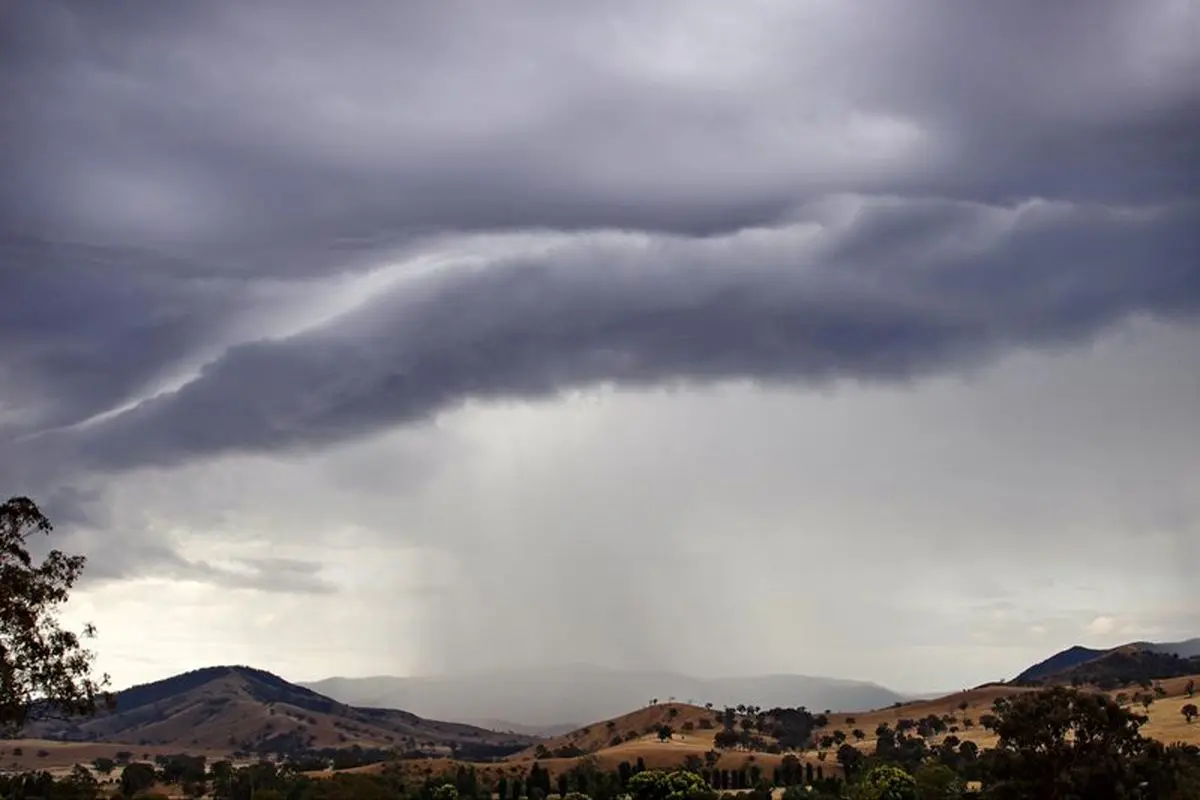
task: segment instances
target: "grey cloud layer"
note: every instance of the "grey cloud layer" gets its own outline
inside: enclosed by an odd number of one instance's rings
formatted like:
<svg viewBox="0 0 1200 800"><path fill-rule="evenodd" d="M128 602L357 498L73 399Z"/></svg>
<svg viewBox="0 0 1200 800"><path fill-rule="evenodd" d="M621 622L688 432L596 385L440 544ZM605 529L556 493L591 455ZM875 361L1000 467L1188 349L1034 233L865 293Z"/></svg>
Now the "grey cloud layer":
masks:
<svg viewBox="0 0 1200 800"><path fill-rule="evenodd" d="M564 8L534 1L498 12L453 2L431 6L362 1L347 10L313 3L177 4L152 12L122 4L24 3L6 16L4 82L3 214L10 224L62 235L168 243L249 270L317 269L353 250L427 229L504 226L613 227L710 233L762 221L805 199L836 190L929 193L990 200L1039 194L1069 199L1158 201L1189 194L1200 176L1195 137L1198 103L1195 7L1185 3L956 4L923 2L869 12L831 3L759 3L733 11L725 4L574 3Z"/></svg>
<svg viewBox="0 0 1200 800"><path fill-rule="evenodd" d="M304 2L128 4L43 1L11 4L0 22L0 422L0 483L48 495L69 519L98 519L104 499L74 485L74 477L238 452L314 448L430 416L476 398L545 397L575 386L725 381L895 380L971 366L1005 350L1078 342L1135 315L1193 319L1200 300L1197 187L1200 183L1200 53L1194 48L1200 8L1183 2L908 3L869 10L838 2L526 3L496 11L465 3ZM168 550L127 555L192 574L214 574ZM314 577L283 563L248 568L300 583ZM363 290L359 303L325 301L338 283Z"/></svg>
<svg viewBox="0 0 1200 800"><path fill-rule="evenodd" d="M403 284L325 325L290 338L242 344L206 367L196 381L80 433L99 468L173 463L198 455L327 443L401 422L418 420L472 398L540 397L568 388L610 381L626 385L749 378L761 380L902 379L972 362L1010 346L1072 343L1132 314L1193 314L1200 306L1200 263L1192 258L1200 215L1194 207L1149 214L1037 204L1011 208L845 198L808 211L815 221L703 240L604 234L565 237L534 253L474 266L450 266Z"/></svg>

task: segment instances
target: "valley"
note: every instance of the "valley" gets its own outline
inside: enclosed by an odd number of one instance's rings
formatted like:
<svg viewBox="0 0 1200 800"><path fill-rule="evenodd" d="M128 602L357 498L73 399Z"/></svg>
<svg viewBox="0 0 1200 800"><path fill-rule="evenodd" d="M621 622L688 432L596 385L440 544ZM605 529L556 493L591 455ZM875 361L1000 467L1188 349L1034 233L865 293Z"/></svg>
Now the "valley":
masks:
<svg viewBox="0 0 1200 800"><path fill-rule="evenodd" d="M1082 690L1101 693L1146 718L1142 734L1165 744L1200 745L1200 725L1181 713L1194 699L1200 670L1176 676L1180 665L1192 662L1151 647L1133 644L1079 658L1078 648L1048 662L1054 669L1030 668L1015 682L990 684L932 699L902 700L871 708L822 711L782 706L696 704L655 698L635 709L545 737L429 719L407 711L350 705L261 670L239 666L205 668L117 693L115 709L85 719L31 722L17 739L0 742L0 770L10 773L42 770L62 776L83 767L100 780L112 780L129 763L167 764L183 755L246 769L263 762L285 765L321 780L343 775L371 775L418 781L461 774L465 768L483 785L521 781L544 770L553 782L588 771L616 774L641 769L689 769L708 776L735 775L731 780L774 781L796 769L836 775L847 768L847 745L864 756L918 740L922 752L976 753L996 747L999 738L994 726L997 704L1039 691L1049 684L1080 687L1079 675L1122 684L1108 691L1088 683Z"/></svg>

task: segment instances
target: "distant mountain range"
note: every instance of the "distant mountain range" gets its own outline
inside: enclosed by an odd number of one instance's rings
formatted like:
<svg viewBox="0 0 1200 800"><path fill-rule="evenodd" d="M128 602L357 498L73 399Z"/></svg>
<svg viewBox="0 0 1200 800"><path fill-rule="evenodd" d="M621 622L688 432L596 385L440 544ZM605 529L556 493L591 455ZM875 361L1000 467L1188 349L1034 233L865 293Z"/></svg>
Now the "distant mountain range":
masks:
<svg viewBox="0 0 1200 800"><path fill-rule="evenodd" d="M669 672L646 672L615 670L587 664L578 664L448 677L404 677L330 678L302 685L346 703L407 709L424 716L490 726L509 726L513 730L553 735L571 727L619 715L647 704L653 699L712 704L716 706L751 704L768 708L805 706L814 710L869 710L910 699L875 683L798 675L781 675L708 679Z"/></svg>
<svg viewBox="0 0 1200 800"><path fill-rule="evenodd" d="M1158 643L1139 641L1107 649L1097 649L1074 646L1055 654L1049 658L1030 667L1013 679L1012 684L1031 685L1045 683L1088 682L1122 682L1135 681L1141 678L1156 679L1175 677L1179 675L1200 673L1200 637L1180 642Z"/></svg>
<svg viewBox="0 0 1200 800"><path fill-rule="evenodd" d="M242 666L223 666L200 669L117 693L115 709L87 718L40 720L25 726L24 737L148 745L171 745L183 748L258 753L357 746L447 752L453 748L466 755L496 756L530 745L531 737L515 734L500 734L473 726L425 719L405 711L351 706L284 680L268 672Z"/></svg>
<svg viewBox="0 0 1200 800"><path fill-rule="evenodd" d="M1144 642L1136 644L1145 648L1156 652L1173 654L1183 658L1191 658L1200 657L1200 636L1185 641L1170 643L1154 643Z"/></svg>

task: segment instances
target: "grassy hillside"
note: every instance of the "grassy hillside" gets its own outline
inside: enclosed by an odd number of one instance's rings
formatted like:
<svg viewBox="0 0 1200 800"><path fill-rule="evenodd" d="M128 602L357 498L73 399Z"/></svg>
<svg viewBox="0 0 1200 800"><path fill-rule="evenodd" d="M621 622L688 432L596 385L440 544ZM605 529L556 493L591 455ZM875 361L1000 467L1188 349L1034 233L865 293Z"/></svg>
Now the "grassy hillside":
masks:
<svg viewBox="0 0 1200 800"><path fill-rule="evenodd" d="M925 738L934 747L952 736L985 748L996 745L996 736L981 723L998 698L1035 690L1029 687L994 684L933 699L898 704L884 709L832 713L815 733L818 746L792 752L780 747L770 712L762 712L762 730L755 729L756 744L750 749L738 746L718 748L714 737L723 727L722 710L679 703L664 703L648 706L535 743L525 738L526 747L494 763L450 758L446 744L432 757L391 760L346 771L376 773L390 769L419 779L473 765L482 780L523 777L536 762L556 776L589 762L601 770L614 770L622 762L636 763L640 759L648 768L703 767L734 770L756 766L768 775L790 754L803 762L831 767L835 748L819 746L821 737L843 733L847 742L868 753L875 749L879 725L896 728L934 716L942 720L946 728ZM252 738L265 722L295 720L287 714L314 715L319 724L305 723L320 746L346 734L345 724L362 727L356 738L338 744L394 745L397 734L388 724L415 725L432 739L471 741L477 736L515 746L519 741L466 726L428 721L407 714L332 705L329 712L303 711L290 701L253 699L253 694L288 688L269 679L249 680L257 673L236 668L217 668L206 682L193 677L168 687L139 687L142 693L128 695L119 716L156 710L162 721L122 729L112 721L94 720L117 730L118 742L189 723L186 708L214 697L235 697L227 703L237 709L196 727L194 735L163 735L165 743L148 745L94 742L28 741L0 743L0 768L61 768L124 750L137 758L182 751L227 758L231 746L214 731L233 731ZM1186 703L1198 701L1187 696L1188 676L1156 682L1155 692L1114 691L1108 693L1149 718L1142 733L1162 741L1200 745L1200 722L1187 723L1180 711ZM735 729L742 730L743 720L757 721L759 714L736 714ZM1153 695L1148 709L1141 706L1139 694ZM658 734L664 724L672 728L667 738ZM319 695L304 702L322 703Z"/></svg>
<svg viewBox="0 0 1200 800"><path fill-rule="evenodd" d="M205 668L119 692L115 711L72 721L44 720L27 726L25 737L83 742L106 742L140 746L170 746L184 750L275 752L354 746L437 752L456 750L470 757L496 757L528 744L532 738L516 734L501 734L467 725L427 720L405 711L351 707L268 673L242 666Z"/></svg>
<svg viewBox="0 0 1200 800"><path fill-rule="evenodd" d="M1135 645L1127 645L1101 654L1095 657L1056 671L1020 682L1025 685L1044 685L1059 684L1092 685L1109 690L1200 673L1200 658L1183 658L1173 653L1160 652Z"/></svg>
<svg viewBox="0 0 1200 800"><path fill-rule="evenodd" d="M1075 685L1094 684L1110 689L1152 680L1167 679L1200 672L1200 638L1182 642L1166 643L1136 642L1105 650L1099 650L1075 646L1060 652L1024 671L1013 680L1013 684L1028 686L1075 683Z"/></svg>

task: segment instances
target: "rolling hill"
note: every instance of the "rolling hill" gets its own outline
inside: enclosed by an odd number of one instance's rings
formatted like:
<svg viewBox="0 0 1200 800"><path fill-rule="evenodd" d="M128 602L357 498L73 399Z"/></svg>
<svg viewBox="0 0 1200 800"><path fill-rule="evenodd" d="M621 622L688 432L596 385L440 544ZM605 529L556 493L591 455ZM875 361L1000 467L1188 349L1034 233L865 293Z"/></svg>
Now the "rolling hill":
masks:
<svg viewBox="0 0 1200 800"><path fill-rule="evenodd" d="M1136 642L1105 650L1097 650L1076 646L1060 652L1028 668L1013 680L1013 684L1025 686L1072 683L1077 684L1092 684L1108 689L1144 681L1165 679L1200 673L1200 656L1194 653L1200 646L1200 640L1175 643Z"/></svg>
<svg viewBox="0 0 1200 800"><path fill-rule="evenodd" d="M690 701L697 704L712 703L717 706L744 704L788 707L805 706L813 710L878 708L906 699L896 692L872 683L797 675L785 675L708 679L667 672L642 672L615 670L584 663L524 670L443 677L405 677L331 678L302 685L350 704L407 708L424 716L480 725L488 720L508 720L526 730L534 729L546 734L560 733L566 726L607 719L648 704L651 699Z"/></svg>
<svg viewBox="0 0 1200 800"><path fill-rule="evenodd" d="M497 757L528 746L533 740L525 735L495 732L463 724L429 720L401 710L353 707L286 681L273 674L243 666L216 666L197 670L117 693L115 710L87 718L64 721L48 719L29 724L23 734L28 738L154 746L169 745L189 749L259 752L286 752L301 749L339 748L352 746L447 752L455 749L464 757Z"/></svg>
<svg viewBox="0 0 1200 800"><path fill-rule="evenodd" d="M499 734L461 724L430 721L406 712L348 706L267 673L243 667L214 667L121 692L117 711L73 725L46 722L26 732L27 739L0 743L0 768L69 768L72 764L131 750L147 760L154 754L186 752L224 758L240 750L247 761L263 751L259 744L277 735L304 740L311 749L348 747L410 748L414 740L428 756L384 761L350 768L355 772L397 770L416 779L453 771L463 762L475 762L481 780L523 777L535 760L555 776L586 761L606 770L642 759L650 769L701 763L735 771L751 760L769 772L790 754L817 767L823 758L817 749L788 751L777 710L766 712L768 726L754 726L761 741L752 747L716 748L715 736L722 727L721 709L667 701L641 707L546 739ZM927 740L934 744L951 735L985 748L996 745L996 733L980 724L997 698L1035 690L1031 687L993 683L933 699L902 702L870 710L834 712L819 732L853 734L848 741L868 753L875 747L878 725L891 726L936 715L951 726ZM1200 724L1189 724L1179 711L1191 701L1188 676L1159 680L1153 701L1145 710L1135 692L1113 690L1108 694L1150 717L1142 732L1165 743L1200 744ZM1106 652L1099 660L1117 657L1141 658L1148 650L1130 647ZM662 725L671 726L670 737L659 736ZM746 715L736 714L738 729ZM479 762L481 752L492 761Z"/></svg>
<svg viewBox="0 0 1200 800"><path fill-rule="evenodd" d="M1019 685L1027 685L1088 662L1106 654L1108 650L1093 649L1080 646L1074 646L1051 656L1043 661L1029 667L1013 679L1013 683Z"/></svg>

